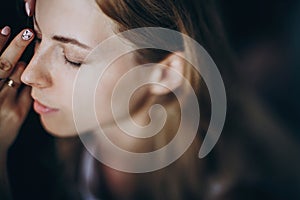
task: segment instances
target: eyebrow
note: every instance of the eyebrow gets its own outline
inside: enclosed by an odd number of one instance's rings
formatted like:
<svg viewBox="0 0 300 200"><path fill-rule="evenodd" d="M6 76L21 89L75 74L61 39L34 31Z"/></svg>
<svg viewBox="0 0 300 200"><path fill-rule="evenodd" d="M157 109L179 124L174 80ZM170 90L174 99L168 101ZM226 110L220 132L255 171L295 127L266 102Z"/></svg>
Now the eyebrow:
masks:
<svg viewBox="0 0 300 200"><path fill-rule="evenodd" d="M87 50L91 50L92 48L85 44L84 44L73 38L70 38L62 36L60 36L56 35L52 37L53 40L63 43L64 43L68 44L66 43L72 44L78 46ZM40 32L41 28L40 30L39 24L38 24L36 19L35 16L33 17L34 23L36 26L39 32Z"/></svg>
<svg viewBox="0 0 300 200"><path fill-rule="evenodd" d="M52 39L59 42L63 43L67 43L71 44L76 45L83 48L87 50L91 50L92 48L87 45L80 42L73 38L69 38L61 36L56 36L58 35L54 36L53 35Z"/></svg>

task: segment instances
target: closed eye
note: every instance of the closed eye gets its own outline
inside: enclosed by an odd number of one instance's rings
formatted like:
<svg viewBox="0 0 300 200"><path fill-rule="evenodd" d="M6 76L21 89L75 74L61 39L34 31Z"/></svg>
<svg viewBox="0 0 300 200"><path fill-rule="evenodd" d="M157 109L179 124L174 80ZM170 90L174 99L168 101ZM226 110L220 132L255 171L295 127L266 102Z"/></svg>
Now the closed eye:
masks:
<svg viewBox="0 0 300 200"><path fill-rule="evenodd" d="M83 64L80 62L76 62L69 60L65 55L64 58L67 64L69 64L73 66L74 67L79 67Z"/></svg>

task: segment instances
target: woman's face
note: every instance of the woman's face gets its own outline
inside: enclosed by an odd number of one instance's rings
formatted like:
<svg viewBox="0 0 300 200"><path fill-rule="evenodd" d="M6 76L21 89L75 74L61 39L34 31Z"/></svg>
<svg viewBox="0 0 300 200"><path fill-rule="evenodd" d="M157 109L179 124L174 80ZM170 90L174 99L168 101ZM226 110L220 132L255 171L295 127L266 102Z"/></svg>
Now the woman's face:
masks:
<svg viewBox="0 0 300 200"><path fill-rule="evenodd" d="M72 98L73 86L77 74L81 66L89 67L89 61L85 59L91 51L94 48L102 41L114 35L112 21L104 15L94 0L37 0L35 20L35 30L39 39L37 42L34 56L22 76L22 81L26 84L32 86L32 96L34 100L34 109L40 115L42 123L47 130L52 133L59 136L71 136L77 134L74 124L72 109ZM96 97L102 104L96 105L98 119L103 123L111 121L112 117L110 109L110 98L115 84L121 76L129 70L135 63L132 55L127 55L117 60L107 71L97 88ZM85 98L80 96L75 98Z"/></svg>

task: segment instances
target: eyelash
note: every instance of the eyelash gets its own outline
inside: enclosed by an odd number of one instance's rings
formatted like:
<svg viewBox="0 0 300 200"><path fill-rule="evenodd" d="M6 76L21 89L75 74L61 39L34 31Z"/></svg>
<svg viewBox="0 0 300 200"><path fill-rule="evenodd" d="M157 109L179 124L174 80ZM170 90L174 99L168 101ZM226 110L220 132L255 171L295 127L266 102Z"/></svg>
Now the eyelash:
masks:
<svg viewBox="0 0 300 200"><path fill-rule="evenodd" d="M79 67L83 64L79 62L78 63L76 62L74 62L68 59L64 53L64 57L66 64L69 64L74 67ZM36 37L35 38L34 42L35 46L36 46L40 44L42 40L42 38Z"/></svg>
<svg viewBox="0 0 300 200"><path fill-rule="evenodd" d="M83 64L82 63L78 63L71 61L64 55L65 62L68 64L72 65L74 67L79 67Z"/></svg>

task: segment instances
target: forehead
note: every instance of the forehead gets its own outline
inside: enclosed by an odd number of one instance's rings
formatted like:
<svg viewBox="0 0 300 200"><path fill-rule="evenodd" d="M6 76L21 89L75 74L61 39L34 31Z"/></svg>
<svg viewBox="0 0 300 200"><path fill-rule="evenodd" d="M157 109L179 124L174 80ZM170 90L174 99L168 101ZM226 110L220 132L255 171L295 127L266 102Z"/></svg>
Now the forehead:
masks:
<svg viewBox="0 0 300 200"><path fill-rule="evenodd" d="M77 38L92 47L96 46L99 43L108 37L114 34L113 29L113 24L112 20L105 15L94 0L37 0L36 5L36 19L42 32L43 36L47 36L51 37L55 35L60 35L68 37Z"/></svg>

